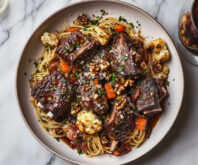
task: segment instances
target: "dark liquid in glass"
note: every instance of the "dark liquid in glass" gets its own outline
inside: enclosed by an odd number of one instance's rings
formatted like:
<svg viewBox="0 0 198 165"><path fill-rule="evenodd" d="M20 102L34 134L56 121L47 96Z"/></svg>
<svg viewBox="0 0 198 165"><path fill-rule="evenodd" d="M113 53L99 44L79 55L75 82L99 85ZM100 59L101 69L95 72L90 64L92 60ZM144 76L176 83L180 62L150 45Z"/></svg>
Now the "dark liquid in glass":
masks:
<svg viewBox="0 0 198 165"><path fill-rule="evenodd" d="M191 48L195 49L193 53L196 53L198 56L198 0L195 0L194 4L193 2L192 11L190 12L188 12L183 15L180 21L180 37L185 47L189 48L187 49ZM190 51L192 51L191 49Z"/></svg>

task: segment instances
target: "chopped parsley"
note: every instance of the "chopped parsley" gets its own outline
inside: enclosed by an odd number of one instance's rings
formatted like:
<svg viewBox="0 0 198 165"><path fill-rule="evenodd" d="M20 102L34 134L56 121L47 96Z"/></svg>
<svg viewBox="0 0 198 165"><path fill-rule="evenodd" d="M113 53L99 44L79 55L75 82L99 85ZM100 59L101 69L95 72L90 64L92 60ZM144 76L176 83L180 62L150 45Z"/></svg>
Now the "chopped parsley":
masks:
<svg viewBox="0 0 198 165"><path fill-rule="evenodd" d="M102 16L103 14L103 16L108 14L109 13L102 9L100 10L101 14Z"/></svg>
<svg viewBox="0 0 198 165"><path fill-rule="evenodd" d="M171 84L169 83L171 82L167 81L164 83L168 86Z"/></svg>
<svg viewBox="0 0 198 165"><path fill-rule="evenodd" d="M116 74L114 73L112 73L111 78L111 82L115 82L117 78Z"/></svg>
<svg viewBox="0 0 198 165"><path fill-rule="evenodd" d="M134 28L134 24L130 22L130 24L124 17L120 16L119 17L119 21L122 22L129 24L132 28Z"/></svg>
<svg viewBox="0 0 198 165"><path fill-rule="evenodd" d="M75 80L76 79L78 79L79 78L78 73L74 73Z"/></svg>
<svg viewBox="0 0 198 165"><path fill-rule="evenodd" d="M142 74L143 76L147 74L149 71L148 67Z"/></svg>
<svg viewBox="0 0 198 165"><path fill-rule="evenodd" d="M59 143L60 139L55 137L55 138Z"/></svg>
<svg viewBox="0 0 198 165"><path fill-rule="evenodd" d="M123 64L120 68L120 71L123 72L125 68Z"/></svg>
<svg viewBox="0 0 198 165"><path fill-rule="evenodd" d="M103 114L101 118L104 120L105 120L106 116L104 115Z"/></svg>
<svg viewBox="0 0 198 165"><path fill-rule="evenodd" d="M175 81L175 79L174 77L172 81Z"/></svg>
<svg viewBox="0 0 198 165"><path fill-rule="evenodd" d="M56 91L56 87L52 85L49 87L53 90L51 91Z"/></svg>
<svg viewBox="0 0 198 165"><path fill-rule="evenodd" d="M78 154L81 155L82 154L82 150L77 150Z"/></svg>
<svg viewBox="0 0 198 165"><path fill-rule="evenodd" d="M91 20L91 24L94 25L98 26L99 25L99 21L97 20Z"/></svg>
<svg viewBox="0 0 198 165"><path fill-rule="evenodd" d="M46 128L46 131L49 132L49 130L50 129Z"/></svg>
<svg viewBox="0 0 198 165"><path fill-rule="evenodd" d="M127 23L128 22L124 17L120 16L119 15L119 20L120 22L124 22Z"/></svg>
<svg viewBox="0 0 198 165"><path fill-rule="evenodd" d="M132 28L134 28L135 27L133 23L129 23Z"/></svg>
<svg viewBox="0 0 198 165"><path fill-rule="evenodd" d="M67 53L69 53L69 49L68 49L65 47L63 47L63 50Z"/></svg>
<svg viewBox="0 0 198 165"><path fill-rule="evenodd" d="M35 69L38 65L39 64L35 61L34 63L35 67Z"/></svg>
<svg viewBox="0 0 198 165"><path fill-rule="evenodd" d="M63 81L61 82L66 83L66 80L64 79L61 80Z"/></svg>
<svg viewBox="0 0 198 165"><path fill-rule="evenodd" d="M48 51L50 47L51 46L47 43L45 47L46 51Z"/></svg>
<svg viewBox="0 0 198 165"><path fill-rule="evenodd" d="M100 95L104 95L104 91L100 89L98 89L98 94Z"/></svg>
<svg viewBox="0 0 198 165"><path fill-rule="evenodd" d="M43 61L44 59L44 57L42 57L41 56L40 61Z"/></svg>
<svg viewBox="0 0 198 165"><path fill-rule="evenodd" d="M36 73L40 73L40 70L38 69L37 68Z"/></svg>
<svg viewBox="0 0 198 165"><path fill-rule="evenodd" d="M74 42L73 46L76 48L80 48L81 46L78 42Z"/></svg>

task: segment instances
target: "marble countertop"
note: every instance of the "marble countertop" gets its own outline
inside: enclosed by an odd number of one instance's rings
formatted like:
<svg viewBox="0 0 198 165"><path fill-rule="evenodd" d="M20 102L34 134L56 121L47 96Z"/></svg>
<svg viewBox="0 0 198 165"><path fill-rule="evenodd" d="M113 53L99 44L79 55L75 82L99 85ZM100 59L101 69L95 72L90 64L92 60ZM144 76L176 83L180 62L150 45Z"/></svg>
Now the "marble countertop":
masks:
<svg viewBox="0 0 198 165"><path fill-rule="evenodd" d="M31 134L24 123L18 109L15 96L15 78L16 66L23 47L26 42L35 28L50 14L70 3L70 0L10 0L8 9L0 19L0 90L0 107L1 111L0 122L0 164L14 165L53 165L72 164L55 156L38 143ZM198 151L198 128L197 130L198 120L198 67L193 66L182 60L185 77L185 93L182 108L176 122L171 130L161 143L150 152L138 160L130 164L145 165L173 165L177 164L184 165L188 164L193 165L198 165L198 159L197 155ZM180 9L185 0L151 0L147 1L143 0L124 0L145 10L161 23L169 33L176 44L177 25Z"/></svg>

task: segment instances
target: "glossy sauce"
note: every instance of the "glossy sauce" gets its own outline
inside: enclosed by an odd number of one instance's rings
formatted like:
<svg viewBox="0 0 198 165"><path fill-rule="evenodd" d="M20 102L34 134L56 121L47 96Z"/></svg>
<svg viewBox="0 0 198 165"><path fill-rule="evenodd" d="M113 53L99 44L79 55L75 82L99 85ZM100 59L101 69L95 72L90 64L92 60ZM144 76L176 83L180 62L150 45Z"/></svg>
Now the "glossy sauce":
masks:
<svg viewBox="0 0 198 165"><path fill-rule="evenodd" d="M152 119L149 120L149 125L152 131L153 129L156 125L158 122L160 118L162 113L159 113L154 116L150 118Z"/></svg>

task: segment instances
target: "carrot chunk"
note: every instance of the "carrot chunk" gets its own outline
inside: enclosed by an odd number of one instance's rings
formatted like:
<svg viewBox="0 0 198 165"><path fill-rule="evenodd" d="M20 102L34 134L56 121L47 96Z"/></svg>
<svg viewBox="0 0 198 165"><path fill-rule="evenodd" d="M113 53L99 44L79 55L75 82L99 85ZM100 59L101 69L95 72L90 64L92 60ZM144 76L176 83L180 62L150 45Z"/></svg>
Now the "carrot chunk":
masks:
<svg viewBox="0 0 198 165"><path fill-rule="evenodd" d="M115 93L111 84L112 83L106 83L105 85L106 95L107 93L107 98L110 99L115 98Z"/></svg>
<svg viewBox="0 0 198 165"><path fill-rule="evenodd" d="M121 153L117 150L112 153L116 156L119 156L120 154Z"/></svg>
<svg viewBox="0 0 198 165"><path fill-rule="evenodd" d="M145 130L147 122L147 120L142 118L137 118L136 121L136 128L139 130Z"/></svg>
<svg viewBox="0 0 198 165"><path fill-rule="evenodd" d="M71 68L67 63L62 60L61 59L60 67L61 71L65 73L68 73L71 69Z"/></svg>
<svg viewBox="0 0 198 165"><path fill-rule="evenodd" d="M114 29L116 32L124 32L125 30L125 26L121 24L119 24L115 26Z"/></svg>
<svg viewBox="0 0 198 165"><path fill-rule="evenodd" d="M97 86L98 83L98 80L96 79L95 78L94 82Z"/></svg>
<svg viewBox="0 0 198 165"><path fill-rule="evenodd" d="M67 32L72 32L76 30L80 30L80 28L78 27L72 27L68 29Z"/></svg>

